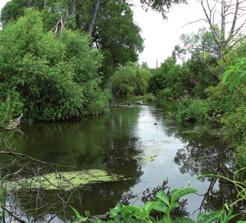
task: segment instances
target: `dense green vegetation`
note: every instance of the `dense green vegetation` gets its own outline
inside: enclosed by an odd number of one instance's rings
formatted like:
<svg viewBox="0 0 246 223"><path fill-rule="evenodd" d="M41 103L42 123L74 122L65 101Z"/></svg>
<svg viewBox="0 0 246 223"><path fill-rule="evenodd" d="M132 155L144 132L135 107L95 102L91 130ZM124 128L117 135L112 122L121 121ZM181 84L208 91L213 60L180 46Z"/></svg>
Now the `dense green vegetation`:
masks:
<svg viewBox="0 0 246 223"><path fill-rule="evenodd" d="M0 34L1 50L0 56L1 60L0 72L1 74L1 96L8 92L2 99L4 102L2 108L3 114L8 111L7 106L11 107L10 115L15 111L15 115L24 112L26 117L32 120L41 120L46 121L73 118L80 115L95 114L102 112L107 109L108 97L107 93L102 90L100 94L94 89L100 89L100 78L97 73L101 65L103 57L99 51L89 47L89 37L85 34L64 30L57 36L50 32L44 31L42 19L39 12L33 11L27 11L24 17L21 17L17 22L8 24Z"/></svg>
<svg viewBox="0 0 246 223"><path fill-rule="evenodd" d="M1 106L2 124L12 118L24 113L25 119L36 121L64 120L86 115L99 114L107 110L110 97L109 91L101 89L116 70L118 66L138 59L138 54L142 49L142 40L139 27L134 24L132 11L129 5L124 1L103 1L97 11L94 10L94 1L84 1L82 5L79 1L44 1L12 0L6 4L1 13L1 20L3 24L3 30L0 34L1 42L0 58L1 68ZM97 18L94 22L93 18L95 12ZM9 100L10 96L14 99Z"/></svg>
<svg viewBox="0 0 246 223"><path fill-rule="evenodd" d="M119 97L125 97L145 95L147 93L148 87L148 83L151 77L151 73L149 69L142 67L132 63L130 63L126 65L118 68L118 69L110 79L109 82L110 89L111 89L114 96Z"/></svg>
<svg viewBox="0 0 246 223"><path fill-rule="evenodd" d="M92 13L95 1L88 0L81 2L79 1L73 6L67 1L54 0L47 3L43 0L39 1L19 0L12 0L6 4L2 11L2 20L4 25L9 22L17 19L24 14L25 8L34 8L39 10L43 19L44 25L46 31L54 30L54 28L62 29L62 26L55 27L56 23L62 18L64 27L74 30L89 32L92 37L92 43L96 48L100 49L102 54L104 55L104 59L102 62L101 74L104 78L104 83L112 75L119 65L124 64L130 61L136 62L138 58L138 53L142 51L143 47L143 41L140 35L140 29L133 21L133 13L129 5L125 1L117 0L102 1L99 9L97 13L97 20L96 20L92 30L90 30L92 17L91 13ZM125 35L126 32L129 35Z"/></svg>
<svg viewBox="0 0 246 223"><path fill-rule="evenodd" d="M4 127L10 120L24 113L24 120L29 122L70 120L90 115L100 115L107 111L112 98L144 100L156 100L159 105L165 107L166 103L171 101L176 104L169 113L181 125L198 124L209 125L219 130L223 139L231 149L237 153L236 168L242 168L242 177L245 176L246 155L246 39L234 35L232 30L227 39L224 31L221 27L210 24L209 30L202 28L195 34L181 36L181 43L175 47L172 54L157 69L151 69L146 66L137 64L139 54L143 49L143 40L140 34L140 28L134 23L131 5L128 1L121 0L95 1L88 0L82 1L10 0L1 12L1 21L3 28L0 32L0 127ZM195 192L194 188L173 190L171 195L161 191L157 193L154 201L146 202L143 207L131 206L117 206L109 212L109 222L195 222L191 219L185 218L176 218L172 216L172 211L179 206L178 199L185 195ZM213 213L200 215L196 222L229 222L233 216L233 207L229 207L225 203L225 209ZM139 0L145 8L151 8L162 13L164 17L171 5L186 1L178 0ZM245 199L245 189L239 184L238 199ZM88 217L81 217L77 212L78 222L91 221ZM104 222L99 220L94 222Z"/></svg>
<svg viewBox="0 0 246 223"><path fill-rule="evenodd" d="M178 123L183 124L193 123L208 124L220 129L225 141L238 152L238 158L240 166L244 167L246 163L245 158L246 152L245 136L246 128L244 115L246 102L245 87L246 78L245 73L246 68L245 57L246 56L244 51L246 44L243 40L220 59L217 52L211 49L216 49L213 43L211 32L201 29L198 33L190 36L183 35L181 38L182 42L181 46L176 46L171 57L164 61L162 65L153 71L153 74L149 82L149 91L155 94L159 103L165 106L166 102L171 100L176 102L175 110L171 113L176 119ZM183 61L181 64L176 61Z"/></svg>

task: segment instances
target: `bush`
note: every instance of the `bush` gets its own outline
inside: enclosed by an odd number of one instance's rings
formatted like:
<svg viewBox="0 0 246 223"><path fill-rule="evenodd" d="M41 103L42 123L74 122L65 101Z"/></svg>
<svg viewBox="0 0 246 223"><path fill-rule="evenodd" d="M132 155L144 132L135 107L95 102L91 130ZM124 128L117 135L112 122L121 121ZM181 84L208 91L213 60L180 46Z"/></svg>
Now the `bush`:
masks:
<svg viewBox="0 0 246 223"><path fill-rule="evenodd" d="M167 88L160 90L157 95L158 100L162 100L170 98L172 98L174 94L174 92L172 88Z"/></svg>
<svg viewBox="0 0 246 223"><path fill-rule="evenodd" d="M176 119L179 123L192 122L206 123L209 119L209 115L208 117L209 111L209 107L207 103L203 100L187 98L178 105L177 108Z"/></svg>
<svg viewBox="0 0 246 223"><path fill-rule="evenodd" d="M153 75L150 80L149 87L149 91L157 95L160 91L163 91L167 89L168 97L174 97L172 98L178 97L183 94L183 90L181 82L182 77L181 74L180 66L176 64L176 61L172 58L168 58L160 67L154 71ZM163 92L161 93L164 97Z"/></svg>
<svg viewBox="0 0 246 223"><path fill-rule="evenodd" d="M21 101L20 102L20 97L18 93L15 91L5 91L1 90L2 93L0 99L0 127L3 127L8 121L12 119L17 115L19 116L21 113L23 105Z"/></svg>
<svg viewBox="0 0 246 223"><path fill-rule="evenodd" d="M107 108L107 94L100 89L100 79L97 71L101 67L102 57L98 50L90 48L90 41L87 35L67 30L62 31L59 35L44 30L40 13L29 9L29 11L15 23L7 24L0 33L0 79L2 83L10 89L15 89L24 105L23 110L26 117L32 120L48 121L53 120L67 119L80 116L82 114L92 114L100 112ZM95 104L100 105L99 111Z"/></svg>
<svg viewBox="0 0 246 223"><path fill-rule="evenodd" d="M240 165L245 167L246 163L246 120L245 116L246 110L246 76L245 72L246 68L246 58L240 58L231 63L231 65L226 68L224 74L221 75L221 80L219 84L215 87L210 87L207 89L208 99L208 103L210 111L210 118L213 122L217 122L222 128L225 141L232 147L236 149L238 156Z"/></svg>
<svg viewBox="0 0 246 223"><path fill-rule="evenodd" d="M134 63L130 63L125 66L120 67L110 79L109 81L109 85L111 89L114 96L119 97L126 97L143 95L147 93L148 83L151 76L151 75L150 71L146 68L140 67Z"/></svg>
<svg viewBox="0 0 246 223"><path fill-rule="evenodd" d="M246 115L245 117L246 111L246 105L242 105L234 112L227 115L222 119L223 127L224 137L226 141L227 142L236 149L238 153L238 157L240 161L240 165L245 168L246 164Z"/></svg>

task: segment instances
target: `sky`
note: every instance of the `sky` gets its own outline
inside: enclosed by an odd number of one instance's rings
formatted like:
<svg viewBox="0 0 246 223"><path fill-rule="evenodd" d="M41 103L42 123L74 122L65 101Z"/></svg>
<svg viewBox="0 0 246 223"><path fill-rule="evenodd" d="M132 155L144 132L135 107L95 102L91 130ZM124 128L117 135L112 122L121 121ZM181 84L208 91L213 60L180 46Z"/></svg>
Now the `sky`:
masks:
<svg viewBox="0 0 246 223"><path fill-rule="evenodd" d="M185 26L186 24L197 20L203 17L203 13L200 5L194 0L190 0L188 4L182 4L173 6L170 11L167 15L168 19L164 20L161 15L151 10L147 12L140 7L139 0L134 0L135 4L133 9L134 11L134 20L137 25L142 29L141 34L144 39L144 43L145 49L141 54L139 58L140 63L146 62L150 67L155 67L165 60L169 56L170 56L175 45L179 44L179 38L182 33L190 33L195 32L201 27L205 25L201 22L190 25ZM0 0L0 11L2 7L10 0Z"/></svg>
<svg viewBox="0 0 246 223"><path fill-rule="evenodd" d="M140 63L145 62L151 67L155 67L158 61L159 66L168 56L171 56L174 46L178 44L181 34L185 33L187 34L198 31L198 29L206 25L204 22L200 22L187 25L189 23L196 21L200 19L204 16L201 6L195 0L191 0L188 4L182 4L173 6L170 11L167 15L168 18L164 20L161 15L151 10L147 12L140 7L139 5L135 5L134 10L134 18L135 22L142 30L141 34L145 41L144 44L145 48L140 57Z"/></svg>

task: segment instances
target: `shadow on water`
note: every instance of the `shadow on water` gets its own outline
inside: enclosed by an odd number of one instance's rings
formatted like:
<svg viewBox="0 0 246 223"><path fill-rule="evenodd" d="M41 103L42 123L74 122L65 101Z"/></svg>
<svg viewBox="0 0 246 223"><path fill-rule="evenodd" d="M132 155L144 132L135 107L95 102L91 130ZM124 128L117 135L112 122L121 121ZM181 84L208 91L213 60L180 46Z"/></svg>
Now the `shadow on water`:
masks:
<svg viewBox="0 0 246 223"><path fill-rule="evenodd" d="M176 126L173 121L165 117L163 110L150 106L121 106L113 107L111 112L101 117L88 118L78 122L74 122L55 124L38 124L31 126L22 126L23 134L7 132L4 136L18 152L27 154L43 161L67 165L71 168L60 167L61 171L91 169L103 169L115 174L119 174L131 179L123 182L95 184L79 190L69 192L49 191L42 191L42 197L38 198L40 191L26 191L18 192L16 196L10 193L4 202L16 204L19 212L26 213L27 217L39 219L39 222L47 222L48 218L55 216L52 222L68 221L74 213L67 206L71 206L79 210L87 210L94 214L103 214L110 208L114 207L125 195L131 193L136 195L128 201L134 204L142 204L141 198L146 188L153 189L162 184L164 180L168 178L168 185L172 188L182 187L191 181L191 186L197 188L201 194L205 194L207 196L190 195L187 200L188 204L187 211L191 214L202 205L201 209L216 209L221 207L222 203L229 202L234 193L230 185L210 177L197 177L203 174L212 173L228 174L233 167L233 154L219 139L218 135L209 129L202 127L188 127L184 128Z"/></svg>

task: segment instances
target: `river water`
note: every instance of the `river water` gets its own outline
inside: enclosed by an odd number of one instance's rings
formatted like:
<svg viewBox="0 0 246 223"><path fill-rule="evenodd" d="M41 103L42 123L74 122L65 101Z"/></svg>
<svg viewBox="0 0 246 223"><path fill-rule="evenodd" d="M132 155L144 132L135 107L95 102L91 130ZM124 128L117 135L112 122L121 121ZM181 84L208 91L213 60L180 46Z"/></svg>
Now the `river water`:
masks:
<svg viewBox="0 0 246 223"><path fill-rule="evenodd" d="M80 211L88 210L93 215L103 214L130 194L135 196L128 196L128 201L132 204L141 205L143 193L147 188L150 190L166 181L168 186L172 189L189 185L197 189L199 194L187 196L187 203L186 210L192 216L197 216L197 210L203 201L204 206L215 210L223 201L220 195L224 193L226 189L219 181L215 182L210 178L197 176L209 173L219 173L222 169L231 168L233 155L221 142L216 132L203 127L191 126L185 128L176 126L175 122L166 117L164 109L146 105L126 106L114 106L110 112L100 117L91 117L78 121L55 124L37 124L30 126L22 126L21 131L11 134L11 147L21 152L47 162L57 163L69 166L70 170L101 169L129 178L129 180L115 183L106 183L94 185L73 192L66 201L66 205L62 202L57 191L43 191L40 199L36 193L24 200L25 193L9 194L5 202L16 206L19 213L25 214L29 222L36 218L40 222L47 222L50 218L52 222L68 222L73 216L70 205ZM207 192L211 182L215 184L209 196L204 200L202 194ZM69 170L63 166L63 171Z"/></svg>

